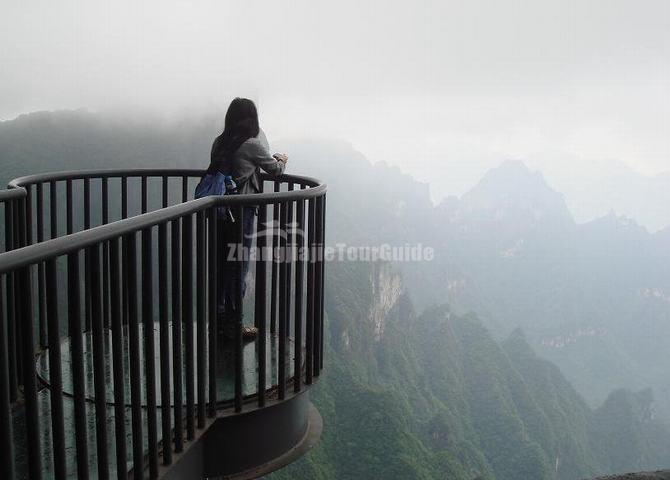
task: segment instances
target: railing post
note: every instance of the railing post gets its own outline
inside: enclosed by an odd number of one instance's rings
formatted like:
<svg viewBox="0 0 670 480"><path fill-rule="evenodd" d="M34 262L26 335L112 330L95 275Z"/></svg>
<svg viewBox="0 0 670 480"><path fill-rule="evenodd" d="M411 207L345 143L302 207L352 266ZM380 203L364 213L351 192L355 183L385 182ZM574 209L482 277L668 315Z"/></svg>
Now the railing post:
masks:
<svg viewBox="0 0 670 480"><path fill-rule="evenodd" d="M124 259L124 272L125 282L127 289L126 304L128 319L129 341L129 355L132 428L133 468L133 479L138 480L143 478L144 462L141 392L141 363L137 287L137 240L134 233L123 237Z"/></svg>
<svg viewBox="0 0 670 480"><path fill-rule="evenodd" d="M39 341L42 348L47 346L46 304L45 291L45 270L44 261L38 264L37 288L38 302L37 301L38 311ZM39 244L44 240L44 212L43 183L38 183L36 189L36 239Z"/></svg>
<svg viewBox="0 0 670 480"><path fill-rule="evenodd" d="M22 305L22 331L23 343L22 347L24 372L24 396L26 416L26 434L28 450L28 470L31 480L42 479L42 458L40 445L39 424L39 413L37 401L37 393L36 376L34 368L35 355L34 332L34 324L32 304L32 282L30 265L21 269L19 273L20 278Z"/></svg>
<svg viewBox="0 0 670 480"><path fill-rule="evenodd" d="M285 291L286 301L285 305L286 311L286 335L290 338L292 331L291 327L292 307L292 298L291 294L292 288L293 268L292 268L294 260L293 255L293 251L295 240L294 223L294 202L290 200L285 203L287 209L286 220L286 226L284 232L286 236L285 260L286 262L286 284ZM293 183L289 182L288 187L288 191L293 191L294 187Z"/></svg>
<svg viewBox="0 0 670 480"><path fill-rule="evenodd" d="M147 415L148 451L149 475L151 479L157 478L158 473L157 416L155 360L154 320L153 313L153 294L152 229L150 227L143 230L141 235L142 249L142 314L144 341L144 354L146 401ZM143 210L146 206L146 177L143 177Z"/></svg>
<svg viewBox="0 0 670 480"><path fill-rule="evenodd" d="M161 413L162 441L163 464L168 466L172 461L172 437L171 414L170 357L170 328L168 306L168 270L167 223L160 223L158 227L158 256L159 306L160 340L159 346L160 354Z"/></svg>
<svg viewBox="0 0 670 480"><path fill-rule="evenodd" d="M84 313L85 323L85 330L90 331L92 326L91 283L91 263L89 259L90 252L88 248L84 252L85 259L84 268L84 281L85 309ZM83 193L84 205L84 230L90 229L91 225L90 194L90 179L86 177L83 181L84 189Z"/></svg>
<svg viewBox="0 0 670 480"><path fill-rule="evenodd" d="M314 330L315 316L314 312L315 286L314 287L316 253L315 244L315 201L313 198L308 200L308 239L307 243L308 251L307 278L306 319L306 373L305 384L311 384L313 380L314 336Z"/></svg>
<svg viewBox="0 0 670 480"><path fill-rule="evenodd" d="M275 258L279 245L280 203L274 203L272 210L272 249L273 259L271 273L271 293L270 328L271 334L274 335L277 333L277 324L278 290L278 278L279 262L277 258ZM274 192L280 192L280 184L276 180L274 183Z"/></svg>
<svg viewBox="0 0 670 480"><path fill-rule="evenodd" d="M296 246L295 251L297 256L296 260L295 283L295 299L294 332L295 343L294 364L294 392L300 392L302 385L302 361L303 325L302 310L303 304L302 300L303 296L304 268L303 248L305 239L304 236L304 213L305 205L304 200L299 200L297 204Z"/></svg>
<svg viewBox="0 0 670 480"><path fill-rule="evenodd" d="M102 247L102 273L103 277L102 281L103 301L103 323L106 329L111 327L110 316L110 290L109 286L110 282L109 261L109 242L105 242ZM109 198L108 177L103 177L101 185L101 223L104 225L109 223Z"/></svg>
<svg viewBox="0 0 670 480"><path fill-rule="evenodd" d="M71 178L66 181L66 233L69 234L73 233L74 229L73 210L73 184Z"/></svg>
<svg viewBox="0 0 670 480"><path fill-rule="evenodd" d="M279 302L279 317L278 328L279 332L278 339L278 396L280 400L285 399L286 391L286 353L287 331L287 310L286 306L287 302L287 257L286 253L287 245L286 231L287 223L287 203L282 203L280 209L280 248L279 271L279 284L278 288Z"/></svg>
<svg viewBox="0 0 670 480"><path fill-rule="evenodd" d="M188 441L195 437L195 374L194 359L195 355L193 325L194 321L193 312L193 216L190 214L184 217L182 235L183 243L182 268L183 272L182 293L183 297L182 312L182 322L184 326L184 342L186 397L186 434Z"/></svg>
<svg viewBox="0 0 670 480"><path fill-rule="evenodd" d="M59 217L58 212L58 195L57 197L58 190L56 181L51 181L49 191L49 205L50 211L49 215L50 219L50 238L52 239L58 237L58 221Z"/></svg>
<svg viewBox="0 0 670 480"><path fill-rule="evenodd" d="M173 382L174 417L175 452L181 452L183 448L183 388L182 375L183 371L182 352L182 306L181 297L182 293L181 252L180 219L174 219L171 224L171 266L172 334Z"/></svg>
<svg viewBox="0 0 670 480"><path fill-rule="evenodd" d="M8 339L6 333L6 320L8 320L4 313L5 283L5 275L0 275L0 443L3 447L0 450L0 476L9 480L14 480L14 443L12 429L10 366L9 361Z"/></svg>
<svg viewBox="0 0 670 480"><path fill-rule="evenodd" d="M213 207L207 212L208 236L208 263L207 274L208 296L208 350L209 406L208 413L209 417L216 417L217 387L216 369L217 367L217 326L218 304L217 275L217 256L218 252L217 217L217 208Z"/></svg>
<svg viewBox="0 0 670 480"><path fill-rule="evenodd" d="M81 310L80 305L81 298L80 293L80 272L79 251L68 254L68 309L69 333L71 349L71 362L75 416L76 453L77 465L77 479L84 480L89 478L88 440L87 435L85 378L84 363L84 351L82 335Z"/></svg>
<svg viewBox="0 0 670 480"><path fill-rule="evenodd" d="M323 340L323 318L322 314L323 292L323 201L323 197L316 198L315 223L315 245L316 257L314 278L315 282L314 305L314 359L313 376L319 376L321 368L321 359Z"/></svg>
<svg viewBox="0 0 670 480"><path fill-rule="evenodd" d="M46 280L51 287L46 290L46 316L48 324L49 366L50 399L54 471L55 478L60 480L66 478L66 458L64 424L62 376L60 327L58 301L58 290L54 287L57 283L57 267L55 258L47 261L46 270Z"/></svg>
<svg viewBox="0 0 670 480"><path fill-rule="evenodd" d="M206 262L205 235L205 219L204 212L201 211L196 214L196 284L197 306L197 345L196 349L197 355L197 395L198 399L197 408L197 425L199 429L205 428L206 396L205 382L206 344L206 336L205 332L206 328L206 297L205 280L206 270L205 266Z"/></svg>
<svg viewBox="0 0 670 480"><path fill-rule="evenodd" d="M13 272L10 272L5 275L6 281L6 288L7 302L6 309L7 315L6 319L7 325L7 343L9 378L9 387L10 401L13 402L17 399L18 381L17 374L17 358L18 352L17 343L17 338L16 313L18 308L16 303L15 290L15 276ZM16 203L13 199L5 205L5 220L6 228L5 232L6 244L6 249L10 250L14 249L16 232L15 225L15 215Z"/></svg>
<svg viewBox="0 0 670 480"><path fill-rule="evenodd" d="M99 243L87 248L89 266L90 282L90 302L91 308L90 315L93 350L93 359L94 381L97 458L98 478L104 480L109 478L109 466L107 440L107 422L106 373L104 330L102 314L101 278L100 249Z"/></svg>
<svg viewBox="0 0 670 480"><path fill-rule="evenodd" d="M146 213L148 210L148 179L146 175L142 175L141 180L141 213Z"/></svg>
<svg viewBox="0 0 670 480"><path fill-rule="evenodd" d="M168 184L168 176L163 174L162 179L161 185L162 191L162 207L164 208L168 206L168 189L169 185Z"/></svg>
<svg viewBox="0 0 670 480"><path fill-rule="evenodd" d="M267 261L266 257L267 253L267 205L263 204L259 206L259 211L256 240L257 259L256 264L256 274L255 325L259 329L258 350L258 403L259 407L264 407L266 398L266 373L267 323L266 293L267 277ZM261 228L264 229L261 235Z"/></svg>
<svg viewBox="0 0 670 480"><path fill-rule="evenodd" d="M237 225L232 225L231 228L235 228L237 234L233 236L237 243L237 261L234 262L234 268L237 273L237 283L235 290L235 360L234 403L236 412L241 412L243 407L243 381L243 333L242 335L244 313L243 310L243 293L245 285L244 270L244 256L246 253L244 250L245 237L244 224L244 216L245 210L243 206L239 206L236 210Z"/></svg>
<svg viewBox="0 0 670 480"><path fill-rule="evenodd" d="M24 336L25 324L29 318L32 326L32 288L27 289L22 282L21 273L17 271L14 274L14 296L15 318L16 350L17 379L25 378L25 355L24 348L25 342ZM26 246L26 207L27 197L17 201L14 219L16 223L16 238L15 245L19 248ZM30 307L30 317L25 311L26 302ZM29 282L28 286L33 287Z"/></svg>
<svg viewBox="0 0 670 480"><path fill-rule="evenodd" d="M128 217L128 178L126 174L121 177L121 218L124 219Z"/></svg>
<svg viewBox="0 0 670 480"><path fill-rule="evenodd" d="M321 264L320 271L321 275L320 282L320 314L319 318L320 326L320 346L319 367L319 371L323 370L324 361L324 350L325 328L324 322L325 312L325 256L325 248L326 212L326 197L324 193L322 196L321 227L321 236L320 240L321 246Z"/></svg>
<svg viewBox="0 0 670 480"><path fill-rule="evenodd" d="M110 292L109 292L111 311L112 346L114 394L114 406L117 474L117 480L127 480L126 449L126 412L124 364L123 357L124 339L122 321L122 310L123 306L120 285L120 270L119 239L114 239L109 242L110 266Z"/></svg>
<svg viewBox="0 0 670 480"><path fill-rule="evenodd" d="M25 225L25 236L23 240L23 245L31 245L33 242L33 220L32 216L33 212L32 189L32 186L29 185L25 187L27 193L24 198L24 202L23 221Z"/></svg>
<svg viewBox="0 0 670 480"><path fill-rule="evenodd" d="M188 180L189 180L187 176L182 176L182 202L186 202L188 199Z"/></svg>

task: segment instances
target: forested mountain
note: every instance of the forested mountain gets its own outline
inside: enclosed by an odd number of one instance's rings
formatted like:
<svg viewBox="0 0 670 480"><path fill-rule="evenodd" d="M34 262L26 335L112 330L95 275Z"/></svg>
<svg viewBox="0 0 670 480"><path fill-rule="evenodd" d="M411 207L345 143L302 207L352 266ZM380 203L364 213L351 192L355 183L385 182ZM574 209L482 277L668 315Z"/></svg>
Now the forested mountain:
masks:
<svg viewBox="0 0 670 480"><path fill-rule="evenodd" d="M670 259L667 232L650 233L633 220L611 214L585 224L575 224L561 197L547 186L542 177L519 164L507 163L490 172L469 194L438 207L433 225L437 249L435 262L412 277L416 284L444 285L448 288L416 288L417 297L425 303L437 302L449 293L451 302L464 310L476 310L498 337L503 337L516 327L523 327L530 342L541 355L557 363L571 381L593 406L600 404L615 387L627 387L638 389L653 386L662 416L670 418L670 379L668 365L661 361L670 324Z"/></svg>
<svg viewBox="0 0 670 480"><path fill-rule="evenodd" d="M328 289L329 367L313 397L325 420L324 436L316 449L301 461L271 476L276 479L403 478L499 479L538 480L587 478L602 473L661 467L670 455L670 431L651 420L649 392L616 391L598 410L591 410L554 364L537 357L519 329L499 344L474 315L456 315L447 305L432 307L417 316L399 274L389 264L330 264Z"/></svg>
<svg viewBox="0 0 670 480"><path fill-rule="evenodd" d="M435 249L434 261L400 263L412 300L419 309L447 301L457 313L475 312L499 341L521 326L530 344L541 356L555 362L592 408L599 406L614 389L625 387L636 390L652 387L657 415L670 420L670 365L662 360L670 333L670 227L652 234L631 219L612 214L582 225L573 220L561 194L552 190L538 173L517 162L505 162L487 174L472 190L460 198L451 197L434 207L431 203L427 186L385 164L372 165L344 143L293 142L284 146L293 153L294 168L309 170L333 186L329 195L338 208L330 210L328 239L333 243L376 245L384 243L398 245L423 243Z"/></svg>
<svg viewBox="0 0 670 480"><path fill-rule="evenodd" d="M611 215L583 225L574 222L561 195L548 187L541 176L520 163L508 162L488 173L467 195L432 206L427 186L385 164L372 164L344 142L299 140L274 145L277 150L290 152L289 170L323 179L329 184L327 243L356 246L422 244L436 249L433 261L395 263L332 262L327 265L327 369L312 397L325 419L324 437L315 450L301 462L274 475L278 478L338 478L561 479L570 480L610 472L668 467L670 435L659 419L670 419L670 384L664 346L670 330L670 229L651 234L631 220ZM0 125L0 181L26 174L65 169L163 166L204 167L221 122L215 118L164 122L106 117L85 112L34 113Z"/></svg>

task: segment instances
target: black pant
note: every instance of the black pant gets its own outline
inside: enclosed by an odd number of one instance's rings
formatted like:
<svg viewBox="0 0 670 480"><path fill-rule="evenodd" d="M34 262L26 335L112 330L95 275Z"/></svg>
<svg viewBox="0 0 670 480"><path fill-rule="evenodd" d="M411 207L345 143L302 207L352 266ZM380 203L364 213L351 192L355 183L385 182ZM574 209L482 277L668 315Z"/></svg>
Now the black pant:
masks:
<svg viewBox="0 0 670 480"><path fill-rule="evenodd" d="M257 209L253 207L244 207L243 214L243 240L239 239L239 218L234 222L219 220L217 225L218 241L219 249L217 253L218 312L225 322L234 322L242 309L241 303L246 291L246 278L249 268L249 261L247 257L251 246ZM237 305L239 295L240 305Z"/></svg>

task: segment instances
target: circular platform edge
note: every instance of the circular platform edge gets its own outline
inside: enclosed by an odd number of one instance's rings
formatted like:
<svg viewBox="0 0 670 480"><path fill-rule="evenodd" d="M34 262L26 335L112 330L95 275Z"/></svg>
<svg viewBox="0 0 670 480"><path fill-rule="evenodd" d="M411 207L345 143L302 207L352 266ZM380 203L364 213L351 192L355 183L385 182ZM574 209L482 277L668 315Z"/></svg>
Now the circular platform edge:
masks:
<svg viewBox="0 0 670 480"><path fill-rule="evenodd" d="M308 416L308 425L304 436L298 444L279 457L264 464L245 471L229 475L218 477L221 480L249 480L258 478L280 469L296 461L315 446L320 438L323 430L323 420L317 408L310 401Z"/></svg>

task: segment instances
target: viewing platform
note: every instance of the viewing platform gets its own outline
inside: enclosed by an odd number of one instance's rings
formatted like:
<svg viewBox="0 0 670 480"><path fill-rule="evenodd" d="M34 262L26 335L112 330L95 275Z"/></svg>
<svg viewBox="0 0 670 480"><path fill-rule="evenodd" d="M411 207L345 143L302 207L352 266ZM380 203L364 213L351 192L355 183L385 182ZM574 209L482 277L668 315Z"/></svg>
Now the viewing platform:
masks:
<svg viewBox="0 0 670 480"><path fill-rule="evenodd" d="M295 176L262 177L263 193L191 199L202 170L154 170L75 171L31 176L14 180L0 195L4 243L0 256L0 443L0 479L80 478L151 478L180 479L211 478L254 479L296 460L317 442L322 428L321 416L309 401L309 391L323 370L325 185L314 178ZM242 239L241 222L221 223L218 213L221 206L232 208L236 218L252 213L257 215L257 232L252 240L246 297L236 296L233 326L223 331L218 310L217 264L222 228L230 229ZM260 333L254 341L243 342L242 325L255 325ZM231 259L231 268L242 268L239 259Z"/></svg>

